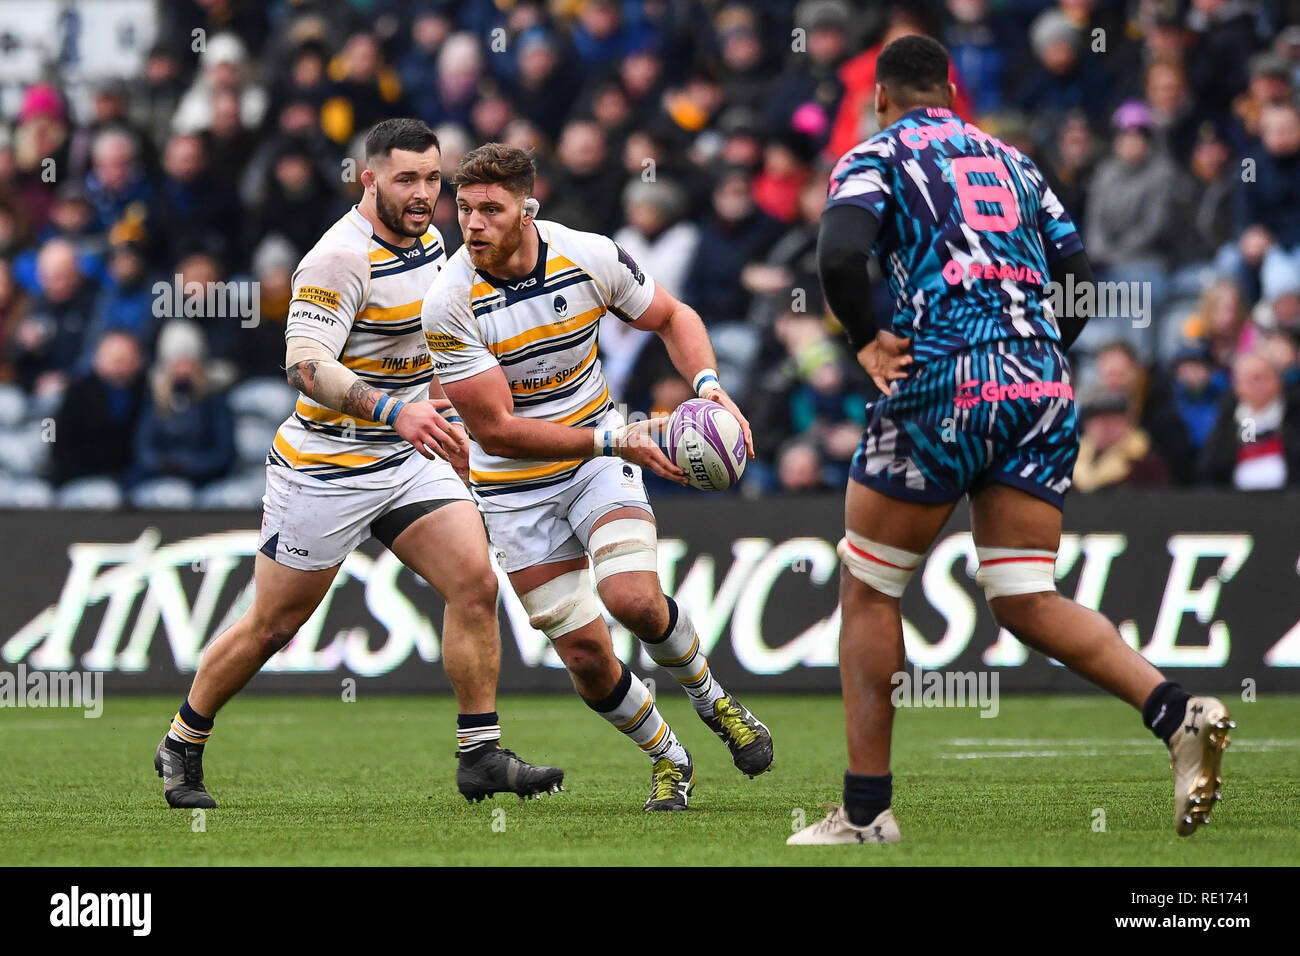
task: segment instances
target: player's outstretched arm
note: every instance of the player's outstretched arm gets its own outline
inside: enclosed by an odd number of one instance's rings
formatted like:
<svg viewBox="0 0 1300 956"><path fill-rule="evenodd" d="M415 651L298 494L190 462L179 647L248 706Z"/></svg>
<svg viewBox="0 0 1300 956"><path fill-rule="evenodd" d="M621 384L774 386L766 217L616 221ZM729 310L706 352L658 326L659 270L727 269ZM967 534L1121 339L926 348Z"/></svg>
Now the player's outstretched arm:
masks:
<svg viewBox="0 0 1300 956"><path fill-rule="evenodd" d="M446 421L440 412L451 405L446 399L405 403L395 400L387 393L366 384L337 360L326 346L309 338L290 336L286 343L287 380L300 392L322 405L363 421L378 421L389 425L427 458L441 457L455 464L467 456L467 448L460 432Z"/></svg>
<svg viewBox="0 0 1300 956"><path fill-rule="evenodd" d="M657 333L664 343L670 358L678 372L690 382L700 397L718 402L737 419L744 435L749 458L755 457L751 431L748 421L721 385L717 376L715 354L702 319L694 309L678 300L661 286L656 286L651 304L641 316L631 323L633 328Z"/></svg>
<svg viewBox="0 0 1300 956"><path fill-rule="evenodd" d="M665 456L654 437L666 426L666 419L656 419L606 431L588 428L579 428L541 420L514 416L513 399L503 370L497 365L470 377L442 384L444 391L463 418L468 429L484 452L497 457L562 461L615 455L647 468L669 480L686 484L686 474Z"/></svg>

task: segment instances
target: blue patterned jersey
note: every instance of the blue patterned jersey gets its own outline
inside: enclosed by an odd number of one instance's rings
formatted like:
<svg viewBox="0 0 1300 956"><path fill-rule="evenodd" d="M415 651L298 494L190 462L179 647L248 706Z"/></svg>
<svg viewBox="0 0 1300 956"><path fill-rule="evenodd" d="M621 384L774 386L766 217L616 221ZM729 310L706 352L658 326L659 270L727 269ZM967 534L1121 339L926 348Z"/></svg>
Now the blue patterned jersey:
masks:
<svg viewBox="0 0 1300 956"><path fill-rule="evenodd" d="M881 224L874 246L896 304L892 321L878 326L912 339L912 351L917 363L967 349L974 345L1008 339L1046 338L1059 343L1061 337L1045 286L1050 280L1049 263L1083 249L1078 230L1032 160L944 108L920 107L845 154L831 172L827 208L850 203L869 210Z"/></svg>

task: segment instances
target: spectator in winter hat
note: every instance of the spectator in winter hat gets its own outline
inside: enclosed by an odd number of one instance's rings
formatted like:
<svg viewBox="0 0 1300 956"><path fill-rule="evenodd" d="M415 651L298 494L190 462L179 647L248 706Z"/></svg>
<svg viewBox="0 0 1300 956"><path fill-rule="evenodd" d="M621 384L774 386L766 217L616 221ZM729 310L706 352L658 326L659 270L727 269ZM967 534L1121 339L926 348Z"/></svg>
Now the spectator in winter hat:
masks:
<svg viewBox="0 0 1300 956"><path fill-rule="evenodd" d="M178 105L173 121L173 130L177 132L203 132L212 128L216 115L216 95L223 92L235 95L241 126L253 130L260 126L270 100L264 90L253 81L251 65L243 42L233 33L219 33L208 37L205 48L200 57L200 73Z"/></svg>
<svg viewBox="0 0 1300 956"><path fill-rule="evenodd" d="M150 374L150 400L136 432L134 463L127 483L132 484L158 477L179 477L198 487L227 473L234 459L234 420L224 394L210 388L205 368L206 346L201 328L188 319L171 319L159 334L158 355Z"/></svg>

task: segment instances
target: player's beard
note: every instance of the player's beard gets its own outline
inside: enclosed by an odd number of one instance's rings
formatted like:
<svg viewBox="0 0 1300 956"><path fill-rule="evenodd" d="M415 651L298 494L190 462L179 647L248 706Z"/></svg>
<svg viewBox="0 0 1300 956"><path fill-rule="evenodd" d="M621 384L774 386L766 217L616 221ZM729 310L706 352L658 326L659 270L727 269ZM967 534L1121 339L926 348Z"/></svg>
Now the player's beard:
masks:
<svg viewBox="0 0 1300 956"><path fill-rule="evenodd" d="M512 257L522 244L523 234L523 225L521 220L496 242L490 243L486 249L476 253L467 243L472 237L468 235L464 236L471 259L476 268L495 274L499 274L500 269Z"/></svg>
<svg viewBox="0 0 1300 956"><path fill-rule="evenodd" d="M383 225L397 235L417 238L423 235L431 225L432 207L426 202L410 202L404 208L388 201L376 183L376 212ZM428 212L428 216L422 225L408 225L405 221L405 215L409 208L423 206Z"/></svg>

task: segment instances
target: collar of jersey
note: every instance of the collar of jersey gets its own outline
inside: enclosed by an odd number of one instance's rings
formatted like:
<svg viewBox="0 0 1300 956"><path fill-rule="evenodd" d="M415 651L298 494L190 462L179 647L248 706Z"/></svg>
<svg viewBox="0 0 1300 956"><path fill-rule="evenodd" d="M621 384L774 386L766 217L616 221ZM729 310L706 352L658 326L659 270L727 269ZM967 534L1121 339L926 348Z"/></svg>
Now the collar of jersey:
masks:
<svg viewBox="0 0 1300 956"><path fill-rule="evenodd" d="M948 108L935 106L919 106L903 114L890 128L897 126L904 121L909 119L916 120L945 120L955 118L956 114ZM939 111L942 115L937 116L927 114L931 110Z"/></svg>
<svg viewBox="0 0 1300 956"><path fill-rule="evenodd" d="M370 231L371 238L380 245L397 256L399 260L408 261L412 258L423 258L423 243L419 236L411 246L401 247L386 241L375 232L373 226L360 212L358 206L354 205L351 212L356 215L359 224ZM413 248L419 250L419 256L413 257L409 255Z"/></svg>

